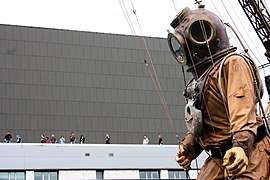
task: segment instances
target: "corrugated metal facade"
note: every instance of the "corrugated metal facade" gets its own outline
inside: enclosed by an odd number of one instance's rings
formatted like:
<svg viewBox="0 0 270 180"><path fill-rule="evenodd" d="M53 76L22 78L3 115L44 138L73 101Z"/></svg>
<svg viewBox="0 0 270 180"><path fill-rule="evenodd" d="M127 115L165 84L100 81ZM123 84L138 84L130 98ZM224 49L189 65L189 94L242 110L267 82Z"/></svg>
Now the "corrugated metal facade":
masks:
<svg viewBox="0 0 270 180"><path fill-rule="evenodd" d="M0 123L0 134L3 138L7 129L12 133L14 142L16 134L20 134L25 142L39 142L41 133L50 137L53 132L58 139L63 134L67 140L70 132L74 130L77 141L82 133L86 138L86 143L104 143L104 136L107 131L110 135L112 143L130 144L141 143L144 134L148 135L151 144L156 144L158 133L162 135L165 144L176 144L175 128L181 139L186 132L186 127L184 123L184 108L185 102L182 96L184 86L181 67L176 63L168 49L166 39L160 38L145 37L146 43L167 101L169 109L173 122L169 122L149 73L144 62L148 58L146 50L141 43L143 38L134 36L98 33L28 27L5 25L0 25Z"/></svg>

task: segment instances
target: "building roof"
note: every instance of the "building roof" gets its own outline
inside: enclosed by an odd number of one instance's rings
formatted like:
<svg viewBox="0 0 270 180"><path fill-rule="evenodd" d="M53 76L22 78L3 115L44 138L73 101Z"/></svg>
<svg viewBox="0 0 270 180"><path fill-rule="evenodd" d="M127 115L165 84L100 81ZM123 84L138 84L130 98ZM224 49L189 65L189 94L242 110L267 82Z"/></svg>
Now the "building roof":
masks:
<svg viewBox="0 0 270 180"><path fill-rule="evenodd" d="M134 145L112 144L52 144L30 143L23 143L19 144L15 143L1 143L0 146L1 151L0 160L0 170L35 170L37 169L42 170L51 169L49 170L74 169L141 169L180 169L179 165L175 162L175 154L178 148L178 145ZM199 167L196 167L194 163L191 168L200 168L206 156L204 154L201 158L200 156L198 162Z"/></svg>

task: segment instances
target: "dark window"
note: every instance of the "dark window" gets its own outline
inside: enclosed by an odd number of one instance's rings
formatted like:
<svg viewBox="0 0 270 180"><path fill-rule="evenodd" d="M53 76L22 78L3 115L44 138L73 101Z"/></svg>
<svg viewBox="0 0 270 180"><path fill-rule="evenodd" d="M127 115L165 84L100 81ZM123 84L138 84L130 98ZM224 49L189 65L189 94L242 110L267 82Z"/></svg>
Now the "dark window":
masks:
<svg viewBox="0 0 270 180"><path fill-rule="evenodd" d="M186 172L184 171L168 171L168 175L169 179L187 179L188 178Z"/></svg>
<svg viewBox="0 0 270 180"><path fill-rule="evenodd" d="M152 171L148 170L150 171L140 171L140 179L159 179L159 178L160 174L159 176L159 171L154 171L156 170Z"/></svg>
<svg viewBox="0 0 270 180"><path fill-rule="evenodd" d="M101 170L96 170L96 179L103 179L103 171Z"/></svg>
<svg viewBox="0 0 270 180"><path fill-rule="evenodd" d="M43 171L45 172L36 172L35 170L34 175L34 180L58 180L58 172L52 171L54 172L45 171L47 172Z"/></svg>
<svg viewBox="0 0 270 180"><path fill-rule="evenodd" d="M25 177L25 172L0 172L0 180L23 180L27 179Z"/></svg>

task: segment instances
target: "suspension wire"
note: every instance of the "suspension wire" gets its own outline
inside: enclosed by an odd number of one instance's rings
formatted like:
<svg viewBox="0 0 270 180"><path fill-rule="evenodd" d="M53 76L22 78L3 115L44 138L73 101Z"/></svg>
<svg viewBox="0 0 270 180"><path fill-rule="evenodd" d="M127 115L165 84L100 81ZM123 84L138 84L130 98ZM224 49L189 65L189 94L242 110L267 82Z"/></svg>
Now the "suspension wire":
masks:
<svg viewBox="0 0 270 180"><path fill-rule="evenodd" d="M124 2L124 0L122 0L122 4L123 2L124 9L126 13L132 28L134 32L135 35L136 33L136 32L131 20L131 19L128 12Z"/></svg>
<svg viewBox="0 0 270 180"><path fill-rule="evenodd" d="M222 20L222 16L219 11L215 4L214 4L212 0L211 1L211 2L215 9L217 14L218 14L218 15ZM235 35L234 37L232 33L231 32L231 31L228 32L233 36L232 37L236 43L238 48L239 46L242 50L243 51L242 47L239 43L235 37ZM224 21L223 20L223 22L224 22Z"/></svg>
<svg viewBox="0 0 270 180"><path fill-rule="evenodd" d="M132 0L130 0L132 7L133 12L135 15L136 11Z"/></svg>
<svg viewBox="0 0 270 180"><path fill-rule="evenodd" d="M130 0L133 10L133 14L135 15L139 30L141 35L140 37L141 43L140 45L143 46L144 51L146 59L144 61L149 73L154 84L156 90L159 96L165 112L169 121L171 129L172 128L173 128L173 132L177 135L176 130L174 124L171 118L167 103L162 89L154 66L153 63L151 55L149 50L144 36L143 37L143 33L137 13L133 3L132 0ZM179 142L179 141L176 137L178 144Z"/></svg>
<svg viewBox="0 0 270 180"><path fill-rule="evenodd" d="M165 98L162 97L164 96L162 91L159 87L157 82L156 77L153 72L153 69L149 65L145 59L144 61L146 66L151 78L154 83L153 83L155 88L158 93L160 100L163 106L163 108L166 113L168 117L168 119L171 119L170 114L168 108L166 104ZM178 136L176 136L177 140L178 143L179 141ZM176 132L176 129L174 129L174 132ZM173 124L172 125L171 123L172 127L174 127Z"/></svg>
<svg viewBox="0 0 270 180"><path fill-rule="evenodd" d="M146 44L146 42L142 35L140 40L143 41L140 45L144 45L144 47L143 48L145 49L144 53L146 58L147 56L149 60L150 58L150 63L146 63L148 62L145 60L144 61L148 71L154 84L154 86L156 90L158 93L160 100L167 115L171 122L171 119L169 111L166 103L165 98L163 93L159 82L153 65L151 67L152 62L150 54ZM123 6L120 1L121 0L118 0L120 6L126 19L133 34L134 35L136 35L133 24L129 16L125 5L123 1L122 0ZM134 7L134 5L131 0L132 8L133 8L133 12L136 16L136 11ZM142 31L139 23L139 26L141 34L142 34ZM173 123L170 127L174 127ZM138 19L137 17L137 21L139 22ZM176 132L175 129L174 132Z"/></svg>
<svg viewBox="0 0 270 180"><path fill-rule="evenodd" d="M145 49L144 53L146 58L150 61L148 64L146 60L144 60L148 71L154 84L156 91L157 91L161 101L163 108L166 113L168 118L172 128L173 127L174 127L174 131L177 137L177 141L179 144L179 139L174 125L173 124L165 98L164 94L161 88L160 82L159 81L154 67L153 64L149 50L147 46L147 44L143 35L142 30L140 25L139 20L137 16L135 8L133 3L132 0L130 0L132 7L134 15L135 14L140 31L142 36L140 37L141 41L140 45L143 46L141 45L145 46L142 48ZM133 24L129 16L124 3L123 0L122 0L123 6L120 1L121 0L118 0L120 6L126 19L133 34L134 35L136 35Z"/></svg>
<svg viewBox="0 0 270 180"><path fill-rule="evenodd" d="M184 84L185 88L187 84L186 82L186 78L185 73L184 66L181 66L182 72L183 74Z"/></svg>
<svg viewBox="0 0 270 180"><path fill-rule="evenodd" d="M269 7L265 0L261 0L264 2L265 8L267 8L268 13L269 11Z"/></svg>
<svg viewBox="0 0 270 180"><path fill-rule="evenodd" d="M264 58L260 52L259 54L259 51L257 47L252 39L250 35L247 31L247 28L244 28L244 30L248 37L250 39L253 46L258 53L261 59L265 59ZM231 3L227 3L231 6L231 8L234 12L234 13L236 16L242 27L245 27L239 17L235 11L236 10L232 7ZM259 62L261 61L257 58L252 50L250 50L253 55L260 64L264 64L261 62ZM249 56L251 57L250 54Z"/></svg>
<svg viewBox="0 0 270 180"><path fill-rule="evenodd" d="M203 33L204 38L206 42L207 47L209 54L210 55L212 64L214 64L213 58L212 55L210 48L209 42L207 36L206 30L204 24L202 20L199 20L199 21L201 28L201 29Z"/></svg>
<svg viewBox="0 0 270 180"><path fill-rule="evenodd" d="M237 31L240 32L234 21L230 14L223 1L221 1L223 6L227 13L234 25L235 28L236 26ZM241 32L240 35L243 40L247 46L249 50L250 50L254 57L256 57L256 56L248 44L245 39L242 35Z"/></svg>
<svg viewBox="0 0 270 180"><path fill-rule="evenodd" d="M173 5L176 12L177 13L178 12L176 6L175 2L176 1L172 0Z"/></svg>
<svg viewBox="0 0 270 180"><path fill-rule="evenodd" d="M130 18L127 11L123 1L122 0L123 4L123 6L120 1L121 0L118 0L119 4L121 8L125 18L132 33L133 35L137 34L135 32L135 30L133 26Z"/></svg>
<svg viewBox="0 0 270 180"><path fill-rule="evenodd" d="M229 23L225 23L225 25L229 27L233 32L236 37L240 43L242 48L244 49L244 51L248 56L248 57L252 58L248 51L248 50L243 43L238 34L235 30Z"/></svg>

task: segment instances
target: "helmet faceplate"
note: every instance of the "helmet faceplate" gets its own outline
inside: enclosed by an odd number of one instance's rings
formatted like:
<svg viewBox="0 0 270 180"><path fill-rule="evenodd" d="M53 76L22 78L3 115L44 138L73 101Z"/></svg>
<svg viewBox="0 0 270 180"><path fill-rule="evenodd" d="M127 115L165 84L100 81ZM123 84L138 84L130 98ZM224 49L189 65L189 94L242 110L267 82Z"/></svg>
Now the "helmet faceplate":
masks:
<svg viewBox="0 0 270 180"><path fill-rule="evenodd" d="M218 56L219 59L221 55L229 49L231 49L228 36L224 25L220 18L213 13L209 11L204 9L204 6L200 6L198 9L193 11L188 8L183 9L176 17L172 22L171 25L176 31L168 34L168 43L171 51L178 62L183 65L187 65L192 70L198 66L209 66L209 59L211 59L210 62L215 61Z"/></svg>

